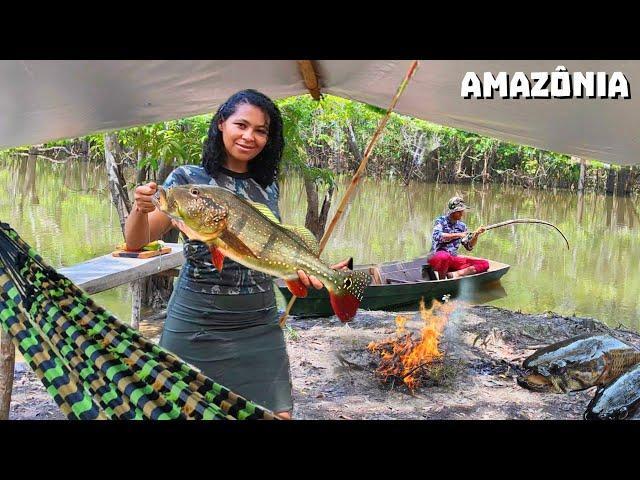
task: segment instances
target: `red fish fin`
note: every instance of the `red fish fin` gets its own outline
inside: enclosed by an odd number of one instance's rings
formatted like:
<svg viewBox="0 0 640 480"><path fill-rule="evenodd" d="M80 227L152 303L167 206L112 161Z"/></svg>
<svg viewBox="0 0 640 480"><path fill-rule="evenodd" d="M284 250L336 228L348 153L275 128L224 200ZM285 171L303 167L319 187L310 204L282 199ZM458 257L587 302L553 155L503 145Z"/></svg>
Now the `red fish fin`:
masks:
<svg viewBox="0 0 640 480"><path fill-rule="evenodd" d="M355 315L359 306L360 302L354 295L348 294L341 296L336 296L333 292L329 292L330 302L335 313L343 323L349 322Z"/></svg>
<svg viewBox="0 0 640 480"><path fill-rule="evenodd" d="M214 265L219 272L222 272L223 268L223 264L225 256L220 249L219 249L214 246L210 246L209 248L212 256L212 261Z"/></svg>
<svg viewBox="0 0 640 480"><path fill-rule="evenodd" d="M286 280L285 282L287 286L291 293L297 297L302 298L306 297L308 292L306 286L299 280Z"/></svg>

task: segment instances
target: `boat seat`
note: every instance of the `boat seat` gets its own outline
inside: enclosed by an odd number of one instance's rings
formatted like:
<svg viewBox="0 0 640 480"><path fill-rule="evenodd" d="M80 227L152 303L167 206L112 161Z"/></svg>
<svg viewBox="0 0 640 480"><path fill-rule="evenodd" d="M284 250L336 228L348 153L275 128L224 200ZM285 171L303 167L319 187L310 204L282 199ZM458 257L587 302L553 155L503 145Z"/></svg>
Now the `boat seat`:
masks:
<svg viewBox="0 0 640 480"><path fill-rule="evenodd" d="M419 281L423 281L421 269L416 267L399 269L393 267L388 269L382 268L380 269L380 273L382 284L397 283L407 283Z"/></svg>
<svg viewBox="0 0 640 480"><path fill-rule="evenodd" d="M369 273L372 277L372 283L378 285L382 285L383 283L381 273L379 268L377 267L370 267L369 269Z"/></svg>
<svg viewBox="0 0 640 480"><path fill-rule="evenodd" d="M386 283L388 284L397 283L411 283L410 281L397 278L387 277L386 279Z"/></svg>

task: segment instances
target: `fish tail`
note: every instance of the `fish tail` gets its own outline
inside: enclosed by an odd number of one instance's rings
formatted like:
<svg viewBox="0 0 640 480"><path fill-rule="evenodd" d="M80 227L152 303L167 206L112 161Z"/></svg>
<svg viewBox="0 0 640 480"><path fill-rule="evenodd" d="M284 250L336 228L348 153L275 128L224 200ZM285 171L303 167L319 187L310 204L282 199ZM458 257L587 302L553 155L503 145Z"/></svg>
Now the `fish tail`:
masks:
<svg viewBox="0 0 640 480"><path fill-rule="evenodd" d="M330 302L335 313L341 321L346 323L352 319L355 315L362 299L366 288L371 282L371 276L364 272L358 271L340 271L339 280L340 284L334 289L329 289Z"/></svg>

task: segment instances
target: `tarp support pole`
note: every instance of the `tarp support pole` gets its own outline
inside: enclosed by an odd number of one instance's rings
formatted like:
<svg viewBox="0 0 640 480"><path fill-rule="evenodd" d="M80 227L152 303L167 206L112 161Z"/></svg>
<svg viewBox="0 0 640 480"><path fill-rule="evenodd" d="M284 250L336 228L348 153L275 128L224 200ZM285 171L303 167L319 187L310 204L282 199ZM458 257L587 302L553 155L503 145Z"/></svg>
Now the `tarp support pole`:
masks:
<svg viewBox="0 0 640 480"><path fill-rule="evenodd" d="M314 100L320 100L321 96L320 89L320 84L318 75L316 67L313 61L309 60L298 60L297 62L306 87Z"/></svg>

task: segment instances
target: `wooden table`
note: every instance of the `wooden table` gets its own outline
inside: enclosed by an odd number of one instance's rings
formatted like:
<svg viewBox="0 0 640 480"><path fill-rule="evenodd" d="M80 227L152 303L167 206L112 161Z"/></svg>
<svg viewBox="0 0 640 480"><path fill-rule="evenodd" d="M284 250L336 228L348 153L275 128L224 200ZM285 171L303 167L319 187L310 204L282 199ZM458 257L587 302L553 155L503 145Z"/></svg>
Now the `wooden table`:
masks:
<svg viewBox="0 0 640 480"><path fill-rule="evenodd" d="M69 278L78 286L90 294L101 292L124 284L133 282L169 269L175 268L183 264L185 260L182 251L183 244L173 243L165 243L172 249L170 253L146 259L115 257L110 254L105 255L74 265L57 269L59 273Z"/></svg>

